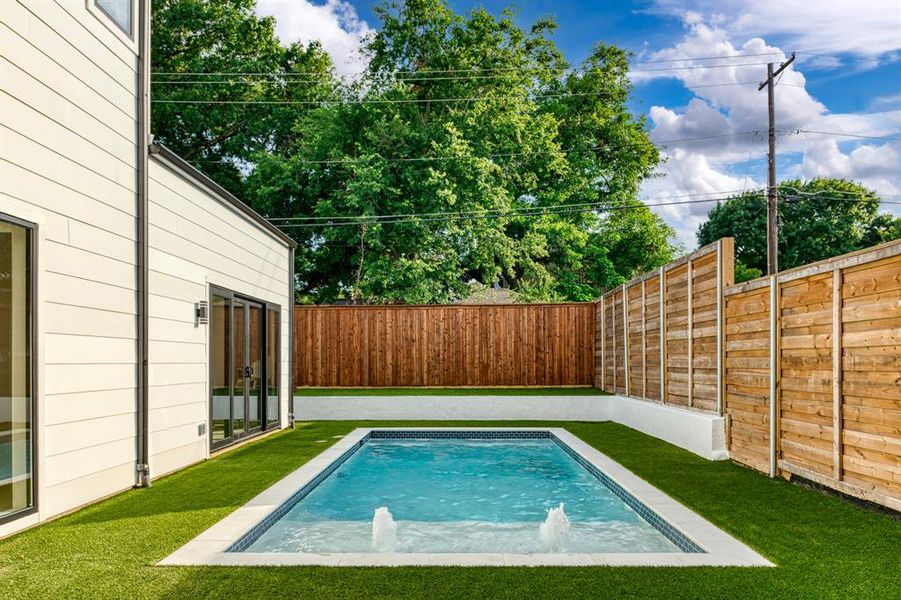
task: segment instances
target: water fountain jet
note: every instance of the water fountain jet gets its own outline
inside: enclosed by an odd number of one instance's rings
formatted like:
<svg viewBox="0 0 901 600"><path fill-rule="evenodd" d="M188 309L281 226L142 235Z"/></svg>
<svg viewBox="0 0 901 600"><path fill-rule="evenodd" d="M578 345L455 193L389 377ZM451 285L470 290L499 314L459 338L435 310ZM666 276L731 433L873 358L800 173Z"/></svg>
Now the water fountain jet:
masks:
<svg viewBox="0 0 901 600"><path fill-rule="evenodd" d="M547 512L546 520L539 526L539 539L542 549L547 552L563 552L569 538L570 528L570 522L564 511L564 503L560 503L558 507L549 509Z"/></svg>
<svg viewBox="0 0 901 600"><path fill-rule="evenodd" d="M390 552L394 550L397 539L396 530L397 526L392 516L387 507L380 507L375 510L372 525L372 550L379 552Z"/></svg>

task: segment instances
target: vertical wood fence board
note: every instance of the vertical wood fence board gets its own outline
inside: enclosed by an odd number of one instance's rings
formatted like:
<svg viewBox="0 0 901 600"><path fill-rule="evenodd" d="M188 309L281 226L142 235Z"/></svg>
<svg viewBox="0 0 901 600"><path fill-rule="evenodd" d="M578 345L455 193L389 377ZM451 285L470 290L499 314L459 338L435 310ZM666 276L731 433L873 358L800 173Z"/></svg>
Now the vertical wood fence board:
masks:
<svg viewBox="0 0 901 600"><path fill-rule="evenodd" d="M591 385L595 382L594 358L596 317L594 303L577 304L460 306L387 306L369 307L319 306L295 308L295 377L298 387L500 386Z"/></svg>

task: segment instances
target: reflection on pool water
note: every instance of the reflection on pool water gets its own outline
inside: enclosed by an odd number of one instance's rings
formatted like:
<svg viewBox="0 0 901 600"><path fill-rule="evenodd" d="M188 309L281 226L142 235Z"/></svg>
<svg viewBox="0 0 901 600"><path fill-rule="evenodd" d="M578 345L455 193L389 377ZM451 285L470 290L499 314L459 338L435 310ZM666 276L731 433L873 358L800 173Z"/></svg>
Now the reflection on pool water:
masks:
<svg viewBox="0 0 901 600"><path fill-rule="evenodd" d="M533 553L550 551L539 535L540 526L548 519L549 511L563 504L566 512L551 515L558 523L569 522L562 543L552 551L598 553L683 552L666 535L649 523L564 450L554 439L371 439L270 526L244 551L253 552L297 552L320 553L371 552L385 549L373 547L373 516L378 508L387 507L396 527L391 551L411 553Z"/></svg>

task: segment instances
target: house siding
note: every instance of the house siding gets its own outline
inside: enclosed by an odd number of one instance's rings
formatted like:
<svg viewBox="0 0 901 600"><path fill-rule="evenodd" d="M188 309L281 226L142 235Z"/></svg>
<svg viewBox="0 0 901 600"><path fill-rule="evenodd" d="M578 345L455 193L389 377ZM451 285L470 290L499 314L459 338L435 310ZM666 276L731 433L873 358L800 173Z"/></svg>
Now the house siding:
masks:
<svg viewBox="0 0 901 600"><path fill-rule="evenodd" d="M0 1L0 211L37 224L38 280L38 393L37 397L38 515L0 525L0 535L129 487L134 483L135 443L136 329L135 325L136 89L137 58L134 51L89 11L84 0L49 1Z"/></svg>
<svg viewBox="0 0 901 600"><path fill-rule="evenodd" d="M281 309L281 424L287 420L289 360L288 326L290 295L288 279L289 249L283 241L277 240L200 183L191 180L164 159L154 154L150 166L150 302L150 391L150 471L155 477L209 456L209 434L199 435L198 425L209 420L209 326L194 324L195 302L209 298L209 285L217 286L278 305Z"/></svg>
<svg viewBox="0 0 901 600"><path fill-rule="evenodd" d="M137 72L137 45L85 0L0 0L0 212L36 224L36 354L37 512L0 525L1 537L133 486L136 474L137 324ZM198 425L208 422L209 408L207 326L194 323L194 302L208 298L211 284L281 305L281 423L287 421L288 387L289 249L285 242L202 183L203 178L155 158L150 162L149 267L149 440L151 476L155 478L208 457L209 433L201 435Z"/></svg>

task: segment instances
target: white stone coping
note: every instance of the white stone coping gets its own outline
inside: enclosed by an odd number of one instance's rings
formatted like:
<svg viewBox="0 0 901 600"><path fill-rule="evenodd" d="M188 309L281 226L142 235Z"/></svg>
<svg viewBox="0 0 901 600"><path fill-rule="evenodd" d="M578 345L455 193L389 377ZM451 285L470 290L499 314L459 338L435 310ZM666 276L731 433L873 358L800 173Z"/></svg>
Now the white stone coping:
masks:
<svg viewBox="0 0 901 600"><path fill-rule="evenodd" d="M758 553L635 475L563 428L468 428L434 427L424 428L402 427L398 428L358 428L158 563L163 566L215 565L226 566L294 566L309 565L332 566L749 566L770 567L774 565ZM227 552L228 548L289 499L301 488L373 431L545 431L552 434L704 549L705 553L597 553L501 554L334 553L330 554Z"/></svg>

